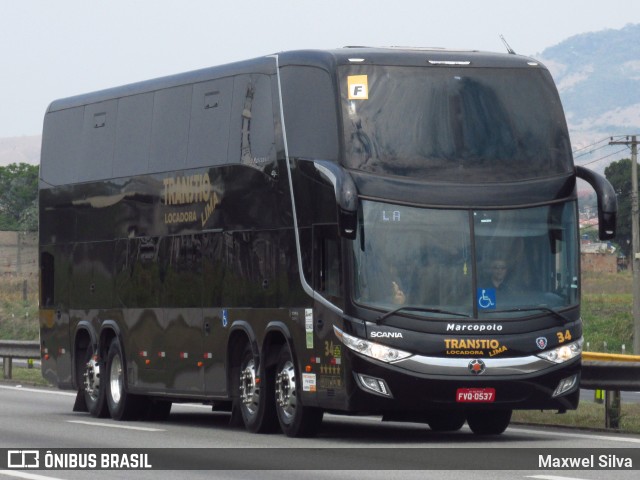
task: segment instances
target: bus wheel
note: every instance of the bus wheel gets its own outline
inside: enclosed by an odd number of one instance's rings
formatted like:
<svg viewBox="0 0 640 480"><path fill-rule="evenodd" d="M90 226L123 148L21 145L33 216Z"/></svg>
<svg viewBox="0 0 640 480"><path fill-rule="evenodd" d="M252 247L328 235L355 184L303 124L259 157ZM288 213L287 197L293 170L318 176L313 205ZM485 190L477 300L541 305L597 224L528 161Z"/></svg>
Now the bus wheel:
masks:
<svg viewBox="0 0 640 480"><path fill-rule="evenodd" d="M503 433L509 425L512 413L512 410L501 410L497 411L467 412L467 422L472 431L476 434L485 435L497 435Z"/></svg>
<svg viewBox="0 0 640 480"><path fill-rule="evenodd" d="M140 398L126 392L124 372L125 370L125 364L121 346L117 338L113 338L107 356L107 362L106 375L103 377L106 382L106 401L111 417L116 420L130 420L136 418L139 414Z"/></svg>
<svg viewBox="0 0 640 480"><path fill-rule="evenodd" d="M464 424L466 419L464 413L451 411L447 412L440 412L437 414L430 417L428 423L431 430L438 432L448 432L460 430Z"/></svg>
<svg viewBox="0 0 640 480"><path fill-rule="evenodd" d="M307 437L314 436L321 426L323 411L317 408L304 406L301 402L301 383L297 375L297 371L288 345L284 343L279 354L276 371L275 388L276 410L281 429L288 437Z"/></svg>
<svg viewBox="0 0 640 480"><path fill-rule="evenodd" d="M93 345L89 344L84 355L79 355L79 365L76 365L76 371L82 374L82 378L80 378L78 384L83 393L86 405L89 412L92 416L99 418L107 417L109 413L107 405L105 401L105 386L100 381L100 370L102 364L97 361L95 354Z"/></svg>
<svg viewBox="0 0 640 480"><path fill-rule="evenodd" d="M238 384L239 389L238 406L245 428L249 431L255 433L266 433L275 431L277 424L275 418L275 409L273 395L273 373L269 374L263 367L261 375L255 360L251 346L247 344L242 355L240 364Z"/></svg>

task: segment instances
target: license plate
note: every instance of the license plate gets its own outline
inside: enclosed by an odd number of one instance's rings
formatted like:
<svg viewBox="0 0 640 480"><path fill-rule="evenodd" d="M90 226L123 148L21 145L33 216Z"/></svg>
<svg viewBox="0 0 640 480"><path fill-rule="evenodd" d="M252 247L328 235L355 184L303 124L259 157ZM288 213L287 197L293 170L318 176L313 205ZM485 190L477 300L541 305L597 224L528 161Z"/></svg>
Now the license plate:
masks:
<svg viewBox="0 0 640 480"><path fill-rule="evenodd" d="M496 397L494 388L458 388L456 394L456 402L463 403L490 403L494 402Z"/></svg>

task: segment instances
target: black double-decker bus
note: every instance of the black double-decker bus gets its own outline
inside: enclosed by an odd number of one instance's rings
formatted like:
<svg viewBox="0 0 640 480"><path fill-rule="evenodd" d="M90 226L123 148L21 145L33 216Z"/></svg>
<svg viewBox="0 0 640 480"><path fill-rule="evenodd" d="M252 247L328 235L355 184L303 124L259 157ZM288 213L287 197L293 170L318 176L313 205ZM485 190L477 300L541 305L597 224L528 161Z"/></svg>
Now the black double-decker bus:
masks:
<svg viewBox="0 0 640 480"><path fill-rule="evenodd" d="M313 435L320 426L323 412L382 415L389 419L427 423L434 431L459 430L466 421L475 434L499 434L507 428L513 409L573 409L577 408L582 344L576 178L585 178L598 193L601 239L614 236L616 207L614 190L601 176L573 164L567 127L558 94L547 68L530 58L514 55L440 50L349 48L327 51L292 51L55 101L45 115L40 176L40 315L43 376L58 387L78 390L75 408L116 419L166 418L174 402L201 402L232 411L231 418L255 433L279 428L289 436Z"/></svg>

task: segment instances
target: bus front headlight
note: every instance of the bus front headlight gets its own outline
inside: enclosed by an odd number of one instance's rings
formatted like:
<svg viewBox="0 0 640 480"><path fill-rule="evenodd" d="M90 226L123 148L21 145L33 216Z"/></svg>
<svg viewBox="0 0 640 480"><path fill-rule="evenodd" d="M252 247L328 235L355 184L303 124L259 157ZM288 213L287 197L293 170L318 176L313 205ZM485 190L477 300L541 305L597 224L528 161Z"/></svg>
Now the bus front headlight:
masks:
<svg viewBox="0 0 640 480"><path fill-rule="evenodd" d="M537 354L537 356L546 360L556 363L562 363L572 359L578 356L582 353L583 341L581 337L578 341L568 344L560 346L554 349Z"/></svg>
<svg viewBox="0 0 640 480"><path fill-rule="evenodd" d="M335 326L334 327L334 331L336 335L342 342L346 346L350 349L356 352L383 362L390 363L410 357L412 354L402 350L376 343L360 338L355 337L345 333Z"/></svg>

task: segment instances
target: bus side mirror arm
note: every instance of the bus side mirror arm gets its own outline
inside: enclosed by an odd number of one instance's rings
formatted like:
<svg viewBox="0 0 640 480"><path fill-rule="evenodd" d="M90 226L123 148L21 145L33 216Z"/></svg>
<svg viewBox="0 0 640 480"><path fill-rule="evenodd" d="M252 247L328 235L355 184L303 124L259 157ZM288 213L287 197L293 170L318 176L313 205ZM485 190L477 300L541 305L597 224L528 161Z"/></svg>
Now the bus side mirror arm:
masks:
<svg viewBox="0 0 640 480"><path fill-rule="evenodd" d="M358 200L357 188L353 179L349 173L337 163L325 160L314 160L314 166L319 173L333 185L336 199L337 215L339 233L341 237L349 239L355 239L357 231L357 222Z"/></svg>
<svg viewBox="0 0 640 480"><path fill-rule="evenodd" d="M576 175L590 184L597 194L599 229L599 239L606 240L614 238L616 234L617 200L615 190L607 179L601 175L581 166L576 166Z"/></svg>

